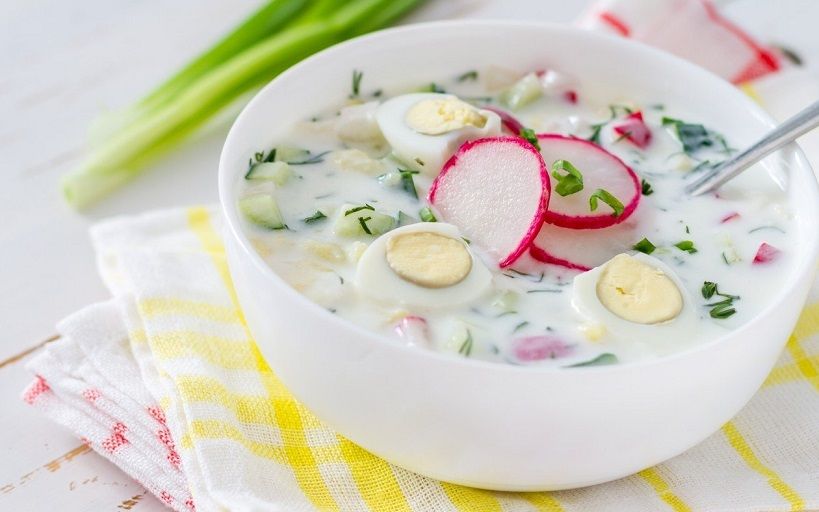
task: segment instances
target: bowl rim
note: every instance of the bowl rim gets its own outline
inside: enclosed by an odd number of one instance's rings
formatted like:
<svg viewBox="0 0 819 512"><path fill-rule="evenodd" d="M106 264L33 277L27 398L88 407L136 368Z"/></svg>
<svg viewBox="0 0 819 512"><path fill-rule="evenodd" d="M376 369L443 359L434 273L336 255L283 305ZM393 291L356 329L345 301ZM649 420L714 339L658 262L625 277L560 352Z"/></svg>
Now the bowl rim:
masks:
<svg viewBox="0 0 819 512"><path fill-rule="evenodd" d="M228 156L244 120L278 82L288 80L322 60L341 57L351 48L363 45L376 45L379 39L412 36L432 31L464 27L489 30L537 29L558 33L569 33L617 46L639 59L646 57L664 61L663 66L680 68L694 80L711 82L716 94L736 96L749 112L768 128L776 127L776 123L767 112L733 85L707 70L672 54L630 39L551 22L503 20L446 20L418 23L390 28L359 36L326 48L295 64L273 79L257 92L232 123L220 154L218 177L218 190L225 235L234 237L244 257L275 286L282 288L289 298L335 328L349 330L369 343L379 344L383 349L400 351L408 357L428 358L432 362L500 372L564 375L615 373L666 364L676 364L679 360L694 357L705 351L713 350L741 332L752 331L756 324L766 320L774 309L793 291L805 275L811 276L819 256L819 231L809 239L803 239L798 254L811 253L813 257L809 257L790 273L790 278L767 305L754 318L708 342L694 345L677 352L652 358L609 365L571 368L549 367L507 364L453 356L428 349L421 350L402 344L389 342L386 337L330 312L291 287L270 267L254 249L240 226L238 210L233 197L227 195L238 170L229 168ZM787 151L792 164L791 169L808 178L817 201L799 208L807 214L819 219L819 185L814 178L811 166L799 146L793 143L779 151Z"/></svg>

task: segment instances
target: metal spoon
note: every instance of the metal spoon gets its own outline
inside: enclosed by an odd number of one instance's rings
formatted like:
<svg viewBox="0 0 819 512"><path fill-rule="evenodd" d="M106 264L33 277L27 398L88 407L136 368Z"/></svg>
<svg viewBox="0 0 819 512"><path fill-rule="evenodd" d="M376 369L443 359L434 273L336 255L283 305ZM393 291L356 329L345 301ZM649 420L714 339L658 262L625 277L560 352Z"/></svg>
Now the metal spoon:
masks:
<svg viewBox="0 0 819 512"><path fill-rule="evenodd" d="M781 124L764 137L744 151L732 158L718 165L706 174L687 186L686 191L689 195L696 196L714 190L736 176L774 151L793 141L800 136L819 126L819 101L817 101Z"/></svg>

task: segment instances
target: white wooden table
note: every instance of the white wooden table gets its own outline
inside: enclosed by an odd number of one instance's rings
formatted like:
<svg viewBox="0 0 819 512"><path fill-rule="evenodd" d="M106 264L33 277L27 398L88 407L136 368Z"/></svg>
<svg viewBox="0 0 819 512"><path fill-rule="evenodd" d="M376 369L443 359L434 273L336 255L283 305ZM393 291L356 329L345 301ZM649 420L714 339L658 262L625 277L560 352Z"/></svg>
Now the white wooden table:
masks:
<svg viewBox="0 0 819 512"><path fill-rule="evenodd" d="M227 124L217 125L157 165L123 191L89 211L78 215L61 201L58 178L81 159L88 124L102 109L118 107L129 103L246 15L259 0L3 0L0 4L0 172L4 180L0 190L0 439L0 510L163 510L163 506L121 471L86 448L72 435L46 421L18 398L30 376L23 367L29 352L54 333L54 322L83 305L106 298L106 292L96 274L86 231L89 225L102 217L176 205L216 201L216 167ZM804 0L768 0L734 0L727 12L764 39L792 46L814 62L819 61L819 40L813 24L819 17L819 1ZM588 0L430 0L428 5L412 17L412 21L458 17L570 21L584 8ZM784 115L798 106L784 101L777 114Z"/></svg>

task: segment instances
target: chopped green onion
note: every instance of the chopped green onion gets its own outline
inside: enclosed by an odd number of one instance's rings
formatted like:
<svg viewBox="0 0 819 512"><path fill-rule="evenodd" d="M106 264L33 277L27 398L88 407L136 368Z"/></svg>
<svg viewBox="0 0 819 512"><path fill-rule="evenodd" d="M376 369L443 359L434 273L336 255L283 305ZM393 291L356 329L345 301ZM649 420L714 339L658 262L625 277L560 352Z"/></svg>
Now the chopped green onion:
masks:
<svg viewBox="0 0 819 512"><path fill-rule="evenodd" d="M330 153L330 151L326 151L312 155L308 150L308 155L306 159L299 161L288 161L287 163L290 165L306 165L319 163L324 161L324 156Z"/></svg>
<svg viewBox="0 0 819 512"><path fill-rule="evenodd" d="M466 329L466 338L459 348L458 353L468 358L471 354L473 346L473 340L471 332L469 329Z"/></svg>
<svg viewBox="0 0 819 512"><path fill-rule="evenodd" d="M473 81L477 80L479 75L477 70L470 70L458 76L456 79L457 82Z"/></svg>
<svg viewBox="0 0 819 512"><path fill-rule="evenodd" d="M603 353L590 360L566 366L568 368L587 367L592 366L596 366L609 365L618 363L618 359L614 354L610 353Z"/></svg>
<svg viewBox="0 0 819 512"><path fill-rule="evenodd" d="M434 82L430 82L429 84L421 88L419 92L442 93L446 93L446 90L441 87L441 86Z"/></svg>
<svg viewBox="0 0 819 512"><path fill-rule="evenodd" d="M361 227L364 232L369 235L372 235L372 231L370 229L367 225L366 222L372 219L372 217L368 216L366 217L358 217L358 220Z"/></svg>
<svg viewBox="0 0 819 512"><path fill-rule="evenodd" d="M695 247L694 242L689 240L683 240L673 245L683 251L687 252L691 255L699 251Z"/></svg>
<svg viewBox="0 0 819 512"><path fill-rule="evenodd" d="M534 130L530 128L522 127L520 131L519 136L527 141L539 151L541 148L539 143L538 138Z"/></svg>
<svg viewBox="0 0 819 512"><path fill-rule="evenodd" d="M651 195L654 191L650 183L644 179L642 179L641 182L641 187L642 195L646 196Z"/></svg>
<svg viewBox="0 0 819 512"><path fill-rule="evenodd" d="M364 204L364 205L356 207L353 208L345 211L344 216L347 216L353 213L364 210L369 210L374 211L375 209L374 207L368 204Z"/></svg>
<svg viewBox="0 0 819 512"><path fill-rule="evenodd" d="M654 252L656 248L656 246L646 238L644 238L635 244L634 243L633 249L646 254L650 254Z"/></svg>
<svg viewBox="0 0 819 512"><path fill-rule="evenodd" d="M527 321L523 321L521 322L515 326L512 332L517 332L527 326L530 323Z"/></svg>
<svg viewBox="0 0 819 512"><path fill-rule="evenodd" d="M405 191L414 198L418 200L418 194L414 182L413 178L413 174L418 174L418 171L399 169L400 176L402 188Z"/></svg>
<svg viewBox="0 0 819 512"><path fill-rule="evenodd" d="M429 207L423 207L419 212L420 219L424 222L437 222L437 219L432 211Z"/></svg>
<svg viewBox="0 0 819 512"><path fill-rule="evenodd" d="M624 206L617 198L607 191L603 189L597 189L589 198L590 211L595 211L598 207L598 199L602 201L612 208L614 217L620 216L624 210Z"/></svg>
<svg viewBox="0 0 819 512"><path fill-rule="evenodd" d="M716 296L724 298L719 301L704 305L711 308L709 313L712 318L719 319L724 319L729 317L736 313L733 302L741 297L734 295L726 294L719 291L717 283L714 282L704 281L701 291L702 295L706 300Z"/></svg>
<svg viewBox="0 0 819 512"><path fill-rule="evenodd" d="M318 210L311 216L302 219L303 222L308 224L316 222L323 220L327 218L325 214Z"/></svg>
<svg viewBox="0 0 819 512"><path fill-rule="evenodd" d="M353 70L352 75L352 93L350 97L353 98L360 96L360 87L361 81L363 77L363 72L358 70Z"/></svg>
<svg viewBox="0 0 819 512"><path fill-rule="evenodd" d="M385 27L422 0L350 0L343 2L324 0L268 0L264 6L213 47L133 106L112 116L97 132L101 135L86 160L63 179L63 192L68 203L80 208L88 205L133 179L142 170L182 142L244 94L261 86L297 62L327 47L346 39Z"/></svg>
<svg viewBox="0 0 819 512"><path fill-rule="evenodd" d="M583 190L583 177L580 171L569 161L560 159L555 161L552 165L552 175L558 182L554 190L560 195L564 197ZM566 171L566 174L561 174L560 171Z"/></svg>

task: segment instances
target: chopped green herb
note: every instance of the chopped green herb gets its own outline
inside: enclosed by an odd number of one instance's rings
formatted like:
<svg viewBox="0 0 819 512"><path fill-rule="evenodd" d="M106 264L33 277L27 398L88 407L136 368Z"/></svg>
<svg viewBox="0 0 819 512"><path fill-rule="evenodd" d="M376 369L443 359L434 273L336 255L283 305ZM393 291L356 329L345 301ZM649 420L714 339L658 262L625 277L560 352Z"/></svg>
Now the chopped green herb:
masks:
<svg viewBox="0 0 819 512"><path fill-rule="evenodd" d="M363 72L358 70L353 70L352 77L352 92L351 97L354 98L360 96L360 89L361 81L363 77Z"/></svg>
<svg viewBox="0 0 819 512"><path fill-rule="evenodd" d="M458 76L456 79L457 82L474 81L478 79L479 74L477 70L470 70Z"/></svg>
<svg viewBox="0 0 819 512"><path fill-rule="evenodd" d="M592 366L596 366L609 365L618 363L618 360L615 354L609 353L603 353L590 360L574 364L567 366L567 368L586 367Z"/></svg>
<svg viewBox="0 0 819 512"><path fill-rule="evenodd" d="M466 338L459 348L458 353L468 358L471 354L473 346L473 340L471 332L468 328L465 333L467 334Z"/></svg>
<svg viewBox="0 0 819 512"><path fill-rule="evenodd" d="M605 122L591 125L592 132L588 139L589 141L599 145L601 143L600 136L602 128L609 122Z"/></svg>
<svg viewBox="0 0 819 512"><path fill-rule="evenodd" d="M421 88L420 92L441 93L446 93L446 90L443 88L438 84L434 82L432 82L427 85L422 88Z"/></svg>
<svg viewBox="0 0 819 512"><path fill-rule="evenodd" d="M271 162L275 161L277 150L276 148L273 148L269 153L266 158L263 159L263 162Z"/></svg>
<svg viewBox="0 0 819 512"><path fill-rule="evenodd" d="M569 161L560 159L555 161L552 165L552 175L558 182L554 190L560 195L564 197L583 190L583 177L580 171ZM565 171L567 174L561 174L560 171Z"/></svg>
<svg viewBox="0 0 819 512"><path fill-rule="evenodd" d="M563 291L564 290L556 289L532 289L526 291L527 294L538 293L562 293Z"/></svg>
<svg viewBox="0 0 819 512"><path fill-rule="evenodd" d="M646 254L650 254L654 252L656 248L656 246L646 238L644 238L633 246L633 249Z"/></svg>
<svg viewBox="0 0 819 512"><path fill-rule="evenodd" d="M653 194L654 191L650 183L644 179L642 179L641 182L641 187L642 195L647 196Z"/></svg>
<svg viewBox="0 0 819 512"><path fill-rule="evenodd" d="M325 214L318 210L311 216L302 219L303 221L304 222L308 224L316 222L323 220L327 218Z"/></svg>
<svg viewBox="0 0 819 512"><path fill-rule="evenodd" d="M773 225L768 225L770 226L762 226L749 230L748 233L751 234L758 231L767 230L773 230L785 234L784 230L778 227Z"/></svg>
<svg viewBox="0 0 819 512"><path fill-rule="evenodd" d="M710 310L710 317L717 319L724 319L729 317L736 313L733 302L741 297L734 295L726 294L719 291L718 286L715 282L704 281L701 292L705 299L709 299L715 296L723 297L723 300L704 305L713 309Z"/></svg>
<svg viewBox="0 0 819 512"><path fill-rule="evenodd" d="M686 224L685 229L686 234L690 234L690 229L688 225L687 226Z"/></svg>
<svg viewBox="0 0 819 512"><path fill-rule="evenodd" d="M344 216L347 216L353 213L364 210L368 210L375 211L374 207L368 204L364 204L364 205L356 207L353 208L345 211Z"/></svg>
<svg viewBox="0 0 819 512"><path fill-rule="evenodd" d="M705 281L703 284L701 291L702 295L705 299L709 299L714 296L717 291L717 284L713 282Z"/></svg>
<svg viewBox="0 0 819 512"><path fill-rule="evenodd" d="M437 219L432 211L429 207L423 207L419 212L420 219L424 222L437 222Z"/></svg>
<svg viewBox="0 0 819 512"><path fill-rule="evenodd" d="M319 163L324 161L324 156L330 153L330 151L326 151L312 155L308 151L308 156L306 159L299 161L287 161L288 164L293 165L306 165Z"/></svg>
<svg viewBox="0 0 819 512"><path fill-rule="evenodd" d="M463 241L467 244L471 244L471 240L467 238L463 237L461 237Z"/></svg>
<svg viewBox="0 0 819 512"><path fill-rule="evenodd" d="M724 138L718 133L708 130L701 124L688 123L680 120L668 117L662 117L662 125L672 127L683 147L683 152L689 156L704 148L709 148L719 144L726 152L730 151Z"/></svg>
<svg viewBox="0 0 819 512"><path fill-rule="evenodd" d="M792 49L781 45L772 45L776 48L790 61L797 66L803 66L804 62L801 56Z"/></svg>
<svg viewBox="0 0 819 512"><path fill-rule="evenodd" d="M366 222L372 219L372 217L368 216L366 217L358 217L358 220L361 227L364 232L369 235L372 235L372 231L370 229L367 225Z"/></svg>
<svg viewBox="0 0 819 512"><path fill-rule="evenodd" d="M536 134L534 130L530 128L523 127L520 131L519 136L527 141L539 151L541 150L540 145Z"/></svg>
<svg viewBox="0 0 819 512"><path fill-rule="evenodd" d="M617 198L607 191L603 189L597 189L589 198L590 211L595 211L598 207L598 199L612 208L613 212L613 216L618 217L624 212L624 206Z"/></svg>
<svg viewBox="0 0 819 512"><path fill-rule="evenodd" d="M726 303L722 303L717 305L710 310L710 317L717 319L724 319L729 317L736 313L736 311L731 302Z"/></svg>
<svg viewBox="0 0 819 512"><path fill-rule="evenodd" d="M515 326L512 332L517 332L527 326L530 323L528 321L525 321L521 322Z"/></svg>
<svg viewBox="0 0 819 512"><path fill-rule="evenodd" d="M421 166L423 166L425 165L424 161L419 158L415 157L417 158L413 158L415 159L413 160Z"/></svg>
<svg viewBox="0 0 819 512"><path fill-rule="evenodd" d="M413 178L413 174L418 174L418 171L399 169L400 176L402 188L405 191L414 198L418 200L418 194L414 182Z"/></svg>
<svg viewBox="0 0 819 512"><path fill-rule="evenodd" d="M694 242L689 240L683 240L673 245L683 251L687 252L691 255L699 251L695 247Z"/></svg>

